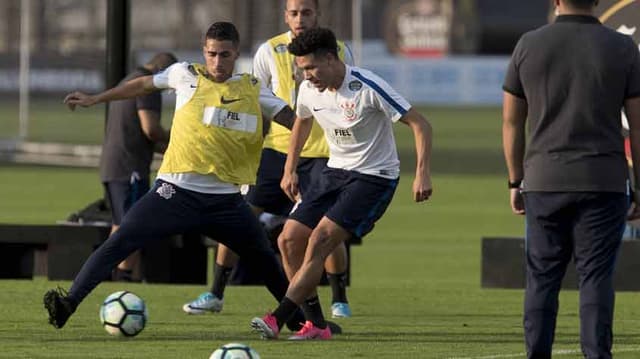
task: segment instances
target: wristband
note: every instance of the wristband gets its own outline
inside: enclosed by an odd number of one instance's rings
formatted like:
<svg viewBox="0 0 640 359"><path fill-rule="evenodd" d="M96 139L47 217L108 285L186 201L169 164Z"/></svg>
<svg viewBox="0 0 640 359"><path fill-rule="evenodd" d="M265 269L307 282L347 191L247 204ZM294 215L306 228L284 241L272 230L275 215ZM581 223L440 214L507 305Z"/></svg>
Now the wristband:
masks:
<svg viewBox="0 0 640 359"><path fill-rule="evenodd" d="M513 181L508 180L508 188L511 189L516 189L521 187L522 181L523 180L519 180Z"/></svg>

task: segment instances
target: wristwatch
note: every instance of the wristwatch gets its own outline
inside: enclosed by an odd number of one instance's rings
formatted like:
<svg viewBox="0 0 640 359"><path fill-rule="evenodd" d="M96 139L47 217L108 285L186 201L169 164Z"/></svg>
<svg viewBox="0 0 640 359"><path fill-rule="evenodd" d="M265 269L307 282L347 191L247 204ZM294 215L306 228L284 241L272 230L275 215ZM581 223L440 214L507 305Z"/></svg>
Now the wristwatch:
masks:
<svg viewBox="0 0 640 359"><path fill-rule="evenodd" d="M521 187L522 181L523 180L519 180L513 181L508 180L508 188L511 189L516 189Z"/></svg>

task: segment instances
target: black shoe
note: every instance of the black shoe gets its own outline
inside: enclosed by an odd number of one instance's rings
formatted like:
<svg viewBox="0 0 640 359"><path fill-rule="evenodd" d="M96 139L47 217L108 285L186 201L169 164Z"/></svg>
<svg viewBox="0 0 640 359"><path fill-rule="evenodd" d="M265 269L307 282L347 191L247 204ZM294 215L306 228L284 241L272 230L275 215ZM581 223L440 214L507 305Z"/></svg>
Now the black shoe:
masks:
<svg viewBox="0 0 640 359"><path fill-rule="evenodd" d="M66 297L68 293L59 287L55 290L50 290L45 293L43 301L44 302L44 306L47 310L49 315L49 323L58 329L62 328L73 313L75 309L71 302Z"/></svg>
<svg viewBox="0 0 640 359"><path fill-rule="evenodd" d="M343 332L341 326L340 327L337 323L330 321L326 321L328 326L330 329L332 334L342 334Z"/></svg>

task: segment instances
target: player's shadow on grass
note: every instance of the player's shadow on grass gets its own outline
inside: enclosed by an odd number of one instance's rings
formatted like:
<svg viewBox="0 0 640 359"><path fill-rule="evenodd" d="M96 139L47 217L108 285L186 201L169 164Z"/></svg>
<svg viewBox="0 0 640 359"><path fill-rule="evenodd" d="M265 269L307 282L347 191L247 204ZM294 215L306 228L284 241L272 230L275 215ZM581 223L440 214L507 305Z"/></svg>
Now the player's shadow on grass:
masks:
<svg viewBox="0 0 640 359"><path fill-rule="evenodd" d="M154 332L146 329L138 335L132 338L111 336L107 333L96 335L84 335L80 338L76 335L67 335L54 338L45 338L42 342L76 342L81 339L83 343L99 343L112 342L118 344L125 344L130 343L132 344L145 342L150 343L168 341L197 341L248 342L260 340L259 334L246 330L231 331L227 330L219 332L213 330L206 332L180 331L177 327L175 331L168 332L164 330L161 332ZM285 339L292 334L288 331L282 331L281 338Z"/></svg>
<svg viewBox="0 0 640 359"><path fill-rule="evenodd" d="M485 332L457 330L455 332L439 331L418 331L414 332L410 331L395 331L391 332L387 331L377 332L355 333L349 333L347 328L344 335L333 336L338 340L344 338L350 342L383 342L396 343L400 342L415 343L477 343L500 344L523 343L524 337L521 331L489 333ZM564 345L578 345L579 341L579 333L568 333L556 332L554 343ZM640 336L633 334L615 334L615 344L624 345L636 345L640 344Z"/></svg>
<svg viewBox="0 0 640 359"><path fill-rule="evenodd" d="M442 343L448 344L457 343L496 344L513 344L523 343L523 333L515 328L513 332L480 332L471 330L441 331L420 330L410 331L351 332L346 328L344 334L334 336L331 341L346 341L352 343L358 342L363 343L421 343L425 344ZM81 340L85 343L102 343L109 342L122 345L139 345L143 343L156 343L170 341L209 341L232 342L251 342L260 339L256 333L248 331L230 331L218 332L214 330L196 335L192 331L181 333L177 331L170 333L165 332L141 334L134 338L118 338L110 337L106 334L97 336L83 336ZM579 345L579 333L570 333L556 332L554 345ZM636 334L615 334L615 345L640 345L640 337ZM76 342L80 339L76 336L64 336L66 337L50 338L42 341L47 343ZM287 342L289 331L284 331L276 342Z"/></svg>
<svg viewBox="0 0 640 359"><path fill-rule="evenodd" d="M510 343L522 343L523 339L522 333L490 333L471 331L458 331L454 332L442 331L418 331L414 332L408 331L395 331L391 332L387 331L379 332L354 333L351 336L347 331L345 334L349 341L358 342L388 342L427 343L499 343L507 344ZM335 337L340 339L340 336Z"/></svg>

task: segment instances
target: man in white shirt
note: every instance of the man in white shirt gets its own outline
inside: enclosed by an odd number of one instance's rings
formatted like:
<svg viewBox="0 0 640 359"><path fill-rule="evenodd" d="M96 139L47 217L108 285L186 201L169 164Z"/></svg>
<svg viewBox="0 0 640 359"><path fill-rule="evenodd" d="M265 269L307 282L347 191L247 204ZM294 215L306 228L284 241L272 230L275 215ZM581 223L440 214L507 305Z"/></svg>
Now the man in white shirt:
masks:
<svg viewBox="0 0 640 359"><path fill-rule="evenodd" d="M290 244L297 243L296 252L301 265L291 280L286 295L274 312L252 320L251 326L266 339L277 339L281 327L305 299L314 296L321 276L324 261L334 248L353 236L361 237L367 234L389 205L398 182L399 162L391 124L399 121L411 127L416 140L417 164L413 188L413 197L416 202L426 201L432 193L430 165L432 131L429 123L383 80L368 70L348 66L338 59L336 39L331 30L320 28L308 30L296 37L288 47L289 51L296 56L296 65L304 71L305 80L300 86L297 102L297 119L294 125L284 174L281 184L284 191L293 199L298 195L298 180L296 170L300 152L311 129L313 117L324 130L330 149L329 160L321 178L304 196L285 224L281 237L287 237ZM325 321L307 319L304 327L289 339L296 340L331 338L331 332Z"/></svg>
<svg viewBox="0 0 640 359"><path fill-rule="evenodd" d="M258 48L253 61L253 75L293 108L295 108L298 87L303 80L301 71L295 67L294 57L286 49L291 40L307 29L317 27L319 12L317 0L287 0L283 18L291 30L275 36L266 41ZM252 186L246 196L247 201L256 215L265 213L287 217L295 203L279 188L291 135L291 130L277 124L272 124L270 131L266 137L257 176L256 184ZM197 298L183 306L183 310L190 314L203 314L209 312L218 312L222 310L225 285L238 260L236 255L223 245L218 247L214 268L214 280L210 291L203 293ZM302 150L298 168L300 192L303 196L313 179L320 176L328 160L329 150L321 128L315 124ZM332 292L331 313L334 318L351 317L351 309L348 303L346 292L348 260L346 246L342 243L326 260L325 269ZM284 269L288 276L292 277L299 267L288 259L296 254L289 253L289 243L279 243ZM350 66L354 63L349 48L342 42L338 40L338 57ZM313 316L320 316L317 298L311 298L302 305L303 310ZM245 259L239 262L244 265Z"/></svg>
<svg viewBox="0 0 640 359"><path fill-rule="evenodd" d="M61 289L48 291L44 297L44 303L49 315L49 324L61 329L78 306L100 282L107 278L112 269L122 260L137 249L172 235L195 231L205 234L228 246L260 271L268 289L277 300L283 299L288 282L260 225L241 195L238 184L254 182L264 136L271 118L286 126L293 120L293 112L289 106L260 85L259 81L249 74L231 75L239 53L239 35L234 25L227 22L213 23L206 34L203 49L205 64L176 63L160 74L139 77L96 95L89 95L79 92L70 93L64 101L72 110L77 106L87 107L99 103L139 96L159 89L172 88L176 93L176 106L169 143L154 187L127 212L118 231L114 233L89 257L76 277L68 293ZM298 312L299 319L290 321L290 329L298 331L302 313Z"/></svg>

